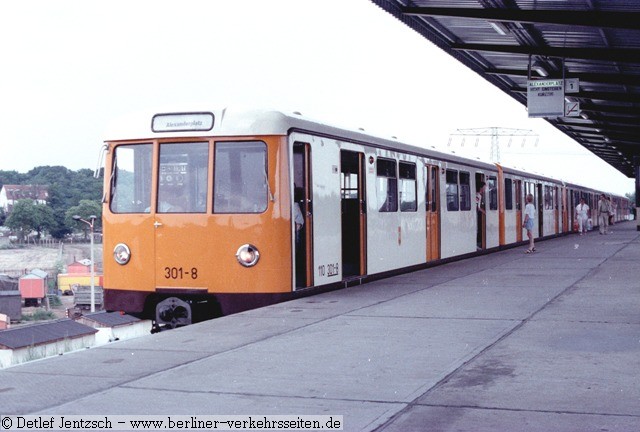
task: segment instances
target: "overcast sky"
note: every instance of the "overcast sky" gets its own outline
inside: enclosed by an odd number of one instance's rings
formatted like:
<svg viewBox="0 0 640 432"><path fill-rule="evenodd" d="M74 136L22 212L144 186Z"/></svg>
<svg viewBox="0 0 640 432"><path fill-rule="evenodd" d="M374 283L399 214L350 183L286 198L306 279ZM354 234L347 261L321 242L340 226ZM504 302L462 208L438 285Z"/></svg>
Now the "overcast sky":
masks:
<svg viewBox="0 0 640 432"><path fill-rule="evenodd" d="M214 0L150 1L22 0L5 2L0 19L1 62L0 71L0 128L1 134L0 169L24 172L41 165L63 165L73 170L95 167L106 128L117 118L140 109L163 110L188 107L258 106L297 110L316 119L355 129L362 127L375 135L396 136L402 141L489 161L490 139L451 137L457 129L493 127L528 129L539 135L539 139L501 138L502 164L622 194L634 190L634 183L541 119L527 119L526 109L368 0Z"/></svg>

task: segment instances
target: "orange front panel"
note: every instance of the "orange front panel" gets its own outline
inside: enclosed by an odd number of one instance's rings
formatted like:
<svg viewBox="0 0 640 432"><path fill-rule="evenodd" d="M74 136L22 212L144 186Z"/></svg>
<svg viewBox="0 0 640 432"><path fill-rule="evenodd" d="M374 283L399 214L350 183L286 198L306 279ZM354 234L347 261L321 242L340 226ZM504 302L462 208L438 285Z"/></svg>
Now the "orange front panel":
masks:
<svg viewBox="0 0 640 432"><path fill-rule="evenodd" d="M104 209L104 283L106 289L150 292L165 289L205 290L210 293L274 293L291 291L291 220L286 142L283 137L243 137L243 140L259 140L267 144L268 164L267 170L270 194L265 211L261 213L231 214L212 214L213 161L209 161L208 195L205 213L156 213L153 208L145 213L113 214L107 202ZM256 246L260 253L259 261L254 267L246 268L237 263L236 255L239 247L247 243ZM131 261L125 265L118 265L111 256L117 243L126 243L131 251ZM231 142L230 138L207 139L212 150L218 141ZM158 194L155 180L150 202L155 202ZM154 142L154 160L158 159L158 142ZM111 160L106 163L106 172L111 172ZM158 169L154 168L154 176L158 176ZM108 191L110 185L105 181Z"/></svg>
<svg viewBox="0 0 640 432"><path fill-rule="evenodd" d="M109 289L131 290L155 292L155 280L153 271L155 264L154 231L153 220L150 215L134 214L112 214L106 208L103 212L103 254L104 288ZM114 247L120 243L125 243L131 249L131 260L125 265L118 265L113 258Z"/></svg>
<svg viewBox="0 0 640 432"><path fill-rule="evenodd" d="M287 220L272 220L270 213L261 215L201 215L188 221L181 220L184 215L166 215L158 219L164 224L157 228L156 247L155 282L157 288L173 288L206 289L211 293L261 293L286 292L291 290L290 226ZM260 258L256 267L246 268L237 263L236 254L239 247L247 243L256 246L260 253Z"/></svg>

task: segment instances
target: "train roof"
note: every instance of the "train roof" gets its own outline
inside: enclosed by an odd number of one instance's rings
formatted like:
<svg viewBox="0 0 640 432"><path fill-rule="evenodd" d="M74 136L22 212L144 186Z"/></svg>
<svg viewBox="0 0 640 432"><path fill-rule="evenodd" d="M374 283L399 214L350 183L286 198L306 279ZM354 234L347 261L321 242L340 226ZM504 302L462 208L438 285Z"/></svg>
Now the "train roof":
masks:
<svg viewBox="0 0 640 432"><path fill-rule="evenodd" d="M112 126L108 132L106 141L136 140L153 139L172 137L199 137L211 135L222 136L286 135L292 131L308 132L317 135L342 139L353 142L371 145L386 149L424 156L444 161L466 164L489 170L497 170L494 164L440 152L436 150L403 143L397 140L382 137L366 132L362 129L357 130L331 125L305 116L297 111L285 111L270 109L246 109L225 108L216 110L207 109L203 110L147 112L137 113L120 120ZM152 119L157 116L183 115L188 113L197 114L211 113L213 117L212 127L206 130L153 130Z"/></svg>
<svg viewBox="0 0 640 432"><path fill-rule="evenodd" d="M444 162L463 164L489 171L497 171L496 165L476 159L472 159L442 152L434 149L407 144L394 139L385 138L366 132L362 129L357 130L335 126L305 116L297 111L287 111L271 109L254 109L229 108L196 110L192 108L184 111L176 110L139 112L116 121L108 130L106 141L141 140L175 137L231 136L286 135L293 131L299 131L378 147L383 149L402 152L421 156ZM503 166L504 173L567 185L585 190L597 191L583 186L566 183L559 179ZM194 121L205 119L198 130L192 130L187 126L175 124L186 115L191 115ZM168 120L162 124L155 119Z"/></svg>

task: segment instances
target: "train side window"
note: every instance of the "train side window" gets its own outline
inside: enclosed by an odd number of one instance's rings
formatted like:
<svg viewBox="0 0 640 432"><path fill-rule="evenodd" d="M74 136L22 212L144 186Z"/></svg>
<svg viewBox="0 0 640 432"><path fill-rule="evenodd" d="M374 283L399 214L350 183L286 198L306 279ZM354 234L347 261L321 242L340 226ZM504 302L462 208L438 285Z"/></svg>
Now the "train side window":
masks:
<svg viewBox="0 0 640 432"><path fill-rule="evenodd" d="M498 210L498 196L497 181L496 177L490 176L487 181L488 192L489 198L489 210Z"/></svg>
<svg viewBox="0 0 640 432"><path fill-rule="evenodd" d="M115 148L110 184L111 188L110 210L114 213L148 213L150 209L151 199L152 171L152 144L138 144L134 145L122 145Z"/></svg>
<svg viewBox="0 0 640 432"><path fill-rule="evenodd" d="M413 163L399 162L399 175L400 183L399 187L400 205L400 210L403 212L413 212L417 211L417 193L416 170L416 164Z"/></svg>
<svg viewBox="0 0 640 432"><path fill-rule="evenodd" d="M157 213L202 213L206 212L208 174L209 146L208 142L195 142L191 143L165 143L160 145Z"/></svg>
<svg viewBox="0 0 640 432"><path fill-rule="evenodd" d="M470 173L462 171L461 170L459 174L460 196L460 210L467 211L471 210L471 200L470 177Z"/></svg>
<svg viewBox="0 0 640 432"><path fill-rule="evenodd" d="M263 213L267 208L269 191L267 180L267 148L265 143L260 141L236 141L232 142L215 142L214 177L214 198L213 209L214 213Z"/></svg>
<svg viewBox="0 0 640 432"><path fill-rule="evenodd" d="M513 208L513 184L511 179L507 178L505 178L505 209L508 210L512 210Z"/></svg>
<svg viewBox="0 0 640 432"><path fill-rule="evenodd" d="M454 170L446 170L446 186L447 208L448 211L458 211L459 209L458 179L458 171Z"/></svg>
<svg viewBox="0 0 640 432"><path fill-rule="evenodd" d="M378 158L377 161L377 179L376 183L377 193L377 198L380 212L396 212L398 209L398 201L397 197L398 187L397 183L396 162L393 160Z"/></svg>

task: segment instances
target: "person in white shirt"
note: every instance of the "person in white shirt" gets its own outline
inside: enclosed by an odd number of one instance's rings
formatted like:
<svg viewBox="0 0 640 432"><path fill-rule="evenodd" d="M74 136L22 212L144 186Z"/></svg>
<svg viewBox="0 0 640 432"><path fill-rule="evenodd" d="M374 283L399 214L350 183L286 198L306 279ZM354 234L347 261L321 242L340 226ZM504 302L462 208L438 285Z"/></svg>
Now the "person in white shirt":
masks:
<svg viewBox="0 0 640 432"><path fill-rule="evenodd" d="M534 244L533 230L536 212L535 208L533 204L533 198L534 198L532 194L527 194L526 199L527 203L524 210L525 218L523 224L523 228L527 230L527 235L529 239L529 248L524 253L532 253L536 251Z"/></svg>
<svg viewBox="0 0 640 432"><path fill-rule="evenodd" d="M577 205L575 210L576 218L578 222L580 235L586 234L587 228L587 223L589 215L590 208L585 202L584 198L580 198L580 204Z"/></svg>

